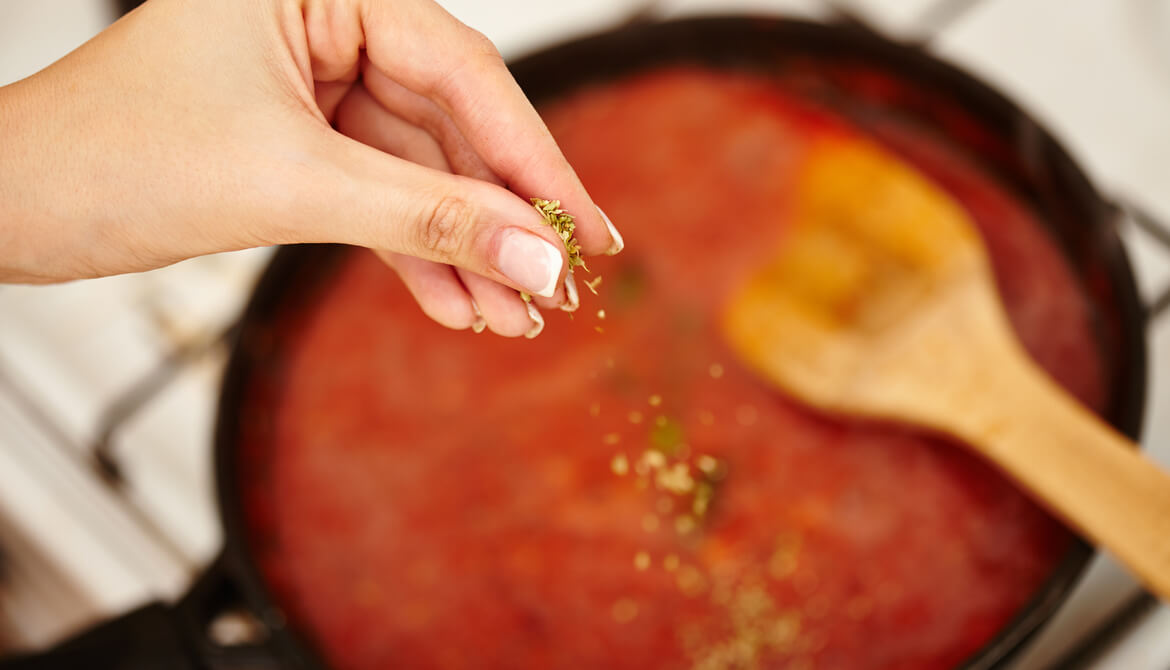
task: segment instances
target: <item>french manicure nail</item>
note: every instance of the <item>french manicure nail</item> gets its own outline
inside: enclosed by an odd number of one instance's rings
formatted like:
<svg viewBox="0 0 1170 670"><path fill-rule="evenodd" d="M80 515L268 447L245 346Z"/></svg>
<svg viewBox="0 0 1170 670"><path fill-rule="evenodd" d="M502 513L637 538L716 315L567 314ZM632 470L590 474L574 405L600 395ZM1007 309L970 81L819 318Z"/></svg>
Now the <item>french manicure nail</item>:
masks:
<svg viewBox="0 0 1170 670"><path fill-rule="evenodd" d="M499 271L526 291L544 297L553 297L563 264L562 252L539 236L520 228L509 228L503 231L496 262Z"/></svg>
<svg viewBox="0 0 1170 670"><path fill-rule="evenodd" d="M533 325L525 334L526 339L532 339L539 335L543 330L545 323L543 316L533 303L529 302L526 305L529 317L533 321Z"/></svg>
<svg viewBox="0 0 1170 670"><path fill-rule="evenodd" d="M598 207L597 209L604 221L611 236L612 242L606 254L612 256L621 252L624 247L624 240L605 212Z"/></svg>
<svg viewBox="0 0 1170 670"><path fill-rule="evenodd" d="M574 312L579 308L580 304L579 295L576 283L573 274L570 272L567 276L564 283L566 292L566 302L560 306L560 309L567 312Z"/></svg>
<svg viewBox="0 0 1170 670"><path fill-rule="evenodd" d="M476 318L471 327L474 333L479 334L486 328L486 322L476 302L472 299L471 304Z"/></svg>

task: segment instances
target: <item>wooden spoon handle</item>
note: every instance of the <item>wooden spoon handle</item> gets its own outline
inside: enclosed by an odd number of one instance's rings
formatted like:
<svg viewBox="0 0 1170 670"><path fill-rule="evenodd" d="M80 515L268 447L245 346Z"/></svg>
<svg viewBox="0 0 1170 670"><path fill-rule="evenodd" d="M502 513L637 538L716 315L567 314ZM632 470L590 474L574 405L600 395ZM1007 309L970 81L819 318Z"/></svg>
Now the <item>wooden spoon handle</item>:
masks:
<svg viewBox="0 0 1170 670"><path fill-rule="evenodd" d="M985 403L980 403L962 423L968 440L982 446L983 453L1017 480L1053 512L1089 540L1110 551L1161 599L1170 601L1170 476L1138 451L1135 445L1077 402L1029 360L1020 355L1020 365L998 367Z"/></svg>

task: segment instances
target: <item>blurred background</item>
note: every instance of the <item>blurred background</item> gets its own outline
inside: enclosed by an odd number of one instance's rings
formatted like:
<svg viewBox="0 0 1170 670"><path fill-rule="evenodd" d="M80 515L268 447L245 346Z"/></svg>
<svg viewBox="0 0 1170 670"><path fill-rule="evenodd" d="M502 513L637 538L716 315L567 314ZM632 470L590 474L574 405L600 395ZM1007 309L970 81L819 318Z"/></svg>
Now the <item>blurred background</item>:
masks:
<svg viewBox="0 0 1170 670"><path fill-rule="evenodd" d="M226 351L223 343L270 251L256 250L197 259L155 272L48 287L0 286L0 651L42 647L85 625L153 599L179 596L198 569L213 557L220 543L212 486L210 450L215 398ZM735 12L796 15L823 21L845 16L901 40L915 42L977 74L1013 98L1060 138L1108 197L1170 220L1170 0L797 0L709 1L563 0L554 5L536 0L442 0L452 14L491 37L507 57L647 14L658 17ZM1151 601L1106 557L1098 557L1075 596L1017 664L1019 668L1072 667L1165 670L1170 668L1170 610ZM28 76L71 50L115 20L122 7L113 0L0 0L0 85ZM1170 322L1151 326L1151 384L1144 443L1158 461L1170 466ZM1170 282L1170 254L1133 226L1123 229L1147 300ZM1107 639L1086 652L1082 644ZM1104 625L1116 634L1097 638Z"/></svg>

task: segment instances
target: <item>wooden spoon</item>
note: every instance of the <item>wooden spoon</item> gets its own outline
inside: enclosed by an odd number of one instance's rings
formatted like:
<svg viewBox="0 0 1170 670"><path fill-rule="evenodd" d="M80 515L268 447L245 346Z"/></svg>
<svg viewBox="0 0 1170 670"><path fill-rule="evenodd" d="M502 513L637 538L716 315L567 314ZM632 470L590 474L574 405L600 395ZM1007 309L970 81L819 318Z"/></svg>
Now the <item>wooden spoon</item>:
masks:
<svg viewBox="0 0 1170 670"><path fill-rule="evenodd" d="M723 328L734 350L748 365L810 405L833 412L915 424L956 437L1004 470L1043 504L1092 541L1112 552L1157 595L1170 601L1170 477L1141 455L1136 446L1078 403L1033 362L1016 339L998 299L989 263L977 232L962 210L930 183L876 147L840 140L814 150L799 187L793 225L774 261L750 278L728 306Z"/></svg>

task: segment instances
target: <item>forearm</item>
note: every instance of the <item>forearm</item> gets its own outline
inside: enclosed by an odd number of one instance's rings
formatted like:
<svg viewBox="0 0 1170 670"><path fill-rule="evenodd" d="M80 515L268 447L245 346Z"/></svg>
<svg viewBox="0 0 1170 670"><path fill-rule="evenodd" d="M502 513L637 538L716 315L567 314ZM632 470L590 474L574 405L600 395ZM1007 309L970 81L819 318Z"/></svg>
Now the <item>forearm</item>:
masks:
<svg viewBox="0 0 1170 670"><path fill-rule="evenodd" d="M160 264L143 245L144 236L135 230L155 190L127 162L131 154L141 155L145 137L136 137L130 127L132 113L119 110L109 76L97 76L87 59L93 50L84 50L25 80L0 89L0 133L5 139L0 151L0 259L0 281L42 283L106 275L142 269Z"/></svg>
<svg viewBox="0 0 1170 670"><path fill-rule="evenodd" d="M68 269L75 264L71 240L76 235L87 235L81 212L94 209L84 203L93 189L76 178L78 160L67 166L60 154L62 146L77 142L58 115L60 109L59 94L52 89L51 79L42 74L0 89L0 193L0 282L48 282L84 275L80 268Z"/></svg>

